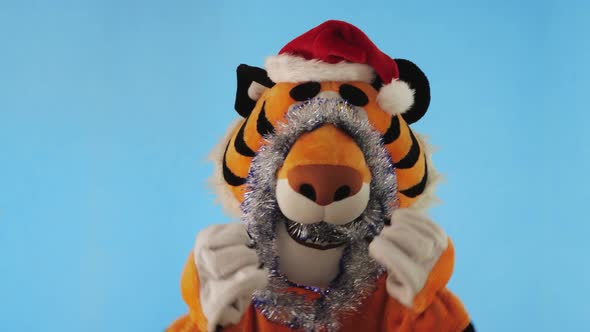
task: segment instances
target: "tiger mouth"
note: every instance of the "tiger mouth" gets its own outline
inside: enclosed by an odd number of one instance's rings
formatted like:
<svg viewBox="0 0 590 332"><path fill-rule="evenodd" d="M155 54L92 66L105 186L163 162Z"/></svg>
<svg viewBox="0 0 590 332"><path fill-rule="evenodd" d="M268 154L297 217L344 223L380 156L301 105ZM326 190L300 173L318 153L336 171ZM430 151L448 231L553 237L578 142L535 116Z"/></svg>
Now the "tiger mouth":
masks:
<svg viewBox="0 0 590 332"><path fill-rule="evenodd" d="M312 224L304 224L293 221L287 218L285 221L287 232L291 238L299 244L313 249L324 250L332 249L346 245L350 240L345 231L354 223L354 221L342 226L337 226L329 224L324 221Z"/></svg>

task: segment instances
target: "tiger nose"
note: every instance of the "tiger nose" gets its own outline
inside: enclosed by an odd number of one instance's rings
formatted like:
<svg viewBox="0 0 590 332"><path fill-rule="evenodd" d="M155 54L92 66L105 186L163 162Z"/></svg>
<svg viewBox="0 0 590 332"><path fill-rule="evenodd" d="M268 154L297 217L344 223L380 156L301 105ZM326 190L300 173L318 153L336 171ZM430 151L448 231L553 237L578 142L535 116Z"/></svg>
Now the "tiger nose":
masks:
<svg viewBox="0 0 590 332"><path fill-rule="evenodd" d="M363 184L361 173L352 167L344 166L322 165L304 165L297 166L290 170L287 175L288 183L293 190L322 206L325 206L334 202L339 201L354 195L359 192Z"/></svg>

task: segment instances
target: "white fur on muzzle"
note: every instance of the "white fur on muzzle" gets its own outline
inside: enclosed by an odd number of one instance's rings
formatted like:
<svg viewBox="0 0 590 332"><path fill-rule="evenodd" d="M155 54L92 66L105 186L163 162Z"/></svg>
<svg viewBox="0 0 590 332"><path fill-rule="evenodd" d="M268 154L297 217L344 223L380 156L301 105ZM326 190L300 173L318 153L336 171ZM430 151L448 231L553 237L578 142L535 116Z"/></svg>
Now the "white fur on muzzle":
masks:
<svg viewBox="0 0 590 332"><path fill-rule="evenodd" d="M276 189L276 196L279 207L284 216L293 221L304 224L310 224L324 221L328 223L339 225L343 225L353 221L361 215L366 208L370 197L370 185L364 182L361 188L356 194L341 200L333 202L325 206L320 205L297 192L290 186L287 179L278 179Z"/></svg>

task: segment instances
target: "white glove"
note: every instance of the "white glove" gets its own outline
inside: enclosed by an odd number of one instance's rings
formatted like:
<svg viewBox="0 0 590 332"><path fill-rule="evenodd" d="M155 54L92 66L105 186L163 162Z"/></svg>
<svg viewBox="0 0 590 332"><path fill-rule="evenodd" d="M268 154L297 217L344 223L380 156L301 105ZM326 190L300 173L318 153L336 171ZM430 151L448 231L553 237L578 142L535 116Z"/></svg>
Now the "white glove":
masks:
<svg viewBox="0 0 590 332"><path fill-rule="evenodd" d="M254 249L248 246L251 241L243 224L239 223L230 223L210 226L202 230L197 236L194 252L194 257L199 276L200 288L200 299L203 312L208 322L208 331L213 332L219 324L223 327L238 323L251 301L253 292L257 289L264 288L268 281L268 271L260 266L259 260Z"/></svg>
<svg viewBox="0 0 590 332"><path fill-rule="evenodd" d="M373 258L387 269L388 273L386 284L388 293L406 307L411 308L415 297L424 286L430 272L437 261L448 245L448 239L443 230L422 213L416 210L406 208L395 210L392 215L391 226L386 226L382 231L371 243L369 247L369 253Z"/></svg>

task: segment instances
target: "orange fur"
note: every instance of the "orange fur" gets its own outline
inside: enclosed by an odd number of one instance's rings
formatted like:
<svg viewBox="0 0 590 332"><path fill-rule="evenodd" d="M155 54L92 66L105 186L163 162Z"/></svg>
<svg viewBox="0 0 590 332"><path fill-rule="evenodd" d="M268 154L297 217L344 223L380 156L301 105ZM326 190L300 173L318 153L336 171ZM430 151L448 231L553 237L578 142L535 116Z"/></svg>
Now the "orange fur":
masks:
<svg viewBox="0 0 590 332"><path fill-rule="evenodd" d="M428 277L422 290L415 297L413 305L413 310L418 313L423 312L432 302L438 290L442 289L448 282L452 274L454 263L454 246L449 238L447 247L443 253L442 253L437 262L432 269Z"/></svg>
<svg viewBox="0 0 590 332"><path fill-rule="evenodd" d="M332 125L325 125L315 130L302 135L297 141L291 149L282 167L278 173L278 178L286 178L286 174L294 167L304 165L322 165L347 166L359 171L366 183L370 182L371 176L362 152L352 138Z"/></svg>
<svg viewBox="0 0 590 332"><path fill-rule="evenodd" d="M189 314L181 317L172 324L166 331L169 332L195 332L206 331L207 324L207 320L201 309L200 299L199 278L195 263L194 262L194 255L192 251L191 252L183 270L181 280L181 291L182 297L189 309Z"/></svg>
<svg viewBox="0 0 590 332"><path fill-rule="evenodd" d="M260 115L263 103L265 106L265 115L269 122L276 126L280 122L285 122L285 116L290 106L296 103L288 93L297 83L278 83L272 88L265 91L247 120L244 132L244 141L251 150L256 151L264 144L263 137L257 132L257 121ZM367 114L368 120L375 129L382 134L386 133L391 122L392 116L381 109L376 101L377 92L370 84L362 82L345 82L360 89L367 95L369 102L363 108ZM420 182L425 172L425 158L421 144L419 143L421 152L418 160L413 167L406 169L395 169L398 184L398 189L402 190L410 188ZM410 134L411 130L403 118L398 116L400 129L400 136L393 142L385 146L395 164L406 156L410 149L412 142ZM241 155L236 151L233 145L241 124L234 131L226 156L228 166L235 175L246 178L252 158ZM236 199L241 203L246 190L246 185L239 186L229 186ZM401 193L398 193L400 207L408 207L420 197L408 197ZM342 82L321 82L321 91L332 91L337 92ZM315 153L314 157L318 158L316 162L308 160L308 164L320 164L322 153ZM334 140L327 135L322 137Z"/></svg>
<svg viewBox="0 0 590 332"><path fill-rule="evenodd" d="M243 177L247 177L252 157L247 157L240 154L236 152L234 153L228 153L234 151L235 151L234 145L235 143L235 136L231 139L226 159L228 163L232 165L232 171L237 175Z"/></svg>
<svg viewBox="0 0 590 332"><path fill-rule="evenodd" d="M444 287L450 278L453 270L454 262L454 248L450 239L447 248L442 254L430 273L422 290L416 297L412 308L407 308L388 295L385 285L386 274L377 281L376 289L357 313L344 317L342 321L343 328L341 332L353 332L360 331L375 332L379 331L390 332L429 332L433 331L442 332L462 332L469 323L470 319L460 300ZM201 310L198 272L195 266L192 251L184 269L181 281L182 296L189 309L189 314L178 319L168 328L167 332L206 332L207 321ZM293 329L270 322L255 309L252 303L238 324L224 328L222 332L293 332ZM293 287L286 290L304 295L311 300L317 298L317 294L301 288Z"/></svg>
<svg viewBox="0 0 590 332"><path fill-rule="evenodd" d="M469 318L460 301L445 288L453 269L454 255L452 242L432 269L423 289L415 298L413 308L405 308L386 293L385 275L378 280L375 291L358 313L343 318L343 332L360 331L380 331L417 332L438 331L460 332L469 324ZM352 167L360 171L365 182L370 182L371 175L360 149L354 140L332 125L326 125L300 137L294 145L276 176L284 178L290 168L301 165L339 165ZM297 83L279 83L263 93L248 118L243 137L247 147L256 152L266 142L257 130L257 124L264 104L266 118L276 129L278 122L284 122L288 108L296 102L288 94ZM172 332L205 332L207 323L199 302L199 285L198 274L191 254L183 273L182 282L182 295L189 308L189 314L176 321L168 330ZM360 89L367 95L369 102L363 108L372 127L384 136L395 118L380 108L376 101L377 91L369 84L361 82L345 82ZM269 322L251 304L239 324L225 328L223 332L286 332L292 329ZM405 158L412 146L411 129L401 116L397 116L399 123L399 137L385 146L394 164ZM395 168L399 190L405 190L419 184L425 173L425 157L423 148L419 142L420 151L417 163L406 169ZM233 146L242 122L234 130L225 158L229 170L235 175L242 178L247 176L252 157L241 155ZM398 191L400 207L409 207L421 196L409 197ZM237 200L242 203L246 185L228 186ZM342 82L321 82L321 91L338 91ZM308 290L293 287L287 290L314 297Z"/></svg>
<svg viewBox="0 0 590 332"><path fill-rule="evenodd" d="M403 119L402 117L398 117L400 122L400 135L398 139L394 144L390 144L386 146L386 147L392 158L394 164L399 162L408 152L411 145L410 128Z"/></svg>
<svg viewBox="0 0 590 332"><path fill-rule="evenodd" d="M449 247L441 257L427 281L423 291L419 294L413 308L409 309L405 307L388 295L385 285L386 274L376 281L376 288L372 295L366 300L357 313L342 318L342 332L355 332L360 331L375 332L379 331L388 332L462 332L469 323L470 319L460 300L443 286L449 278L452 271L453 253L452 246L449 242ZM184 316L172 324L166 331L170 332L205 332L207 322L200 309L198 285L198 275L191 255L182 276L183 297L190 308L190 315ZM294 332L290 328L270 322L255 309L252 303L238 324L224 328L222 332ZM308 299L314 299L316 294L304 289L294 287L287 290L301 294L310 295Z"/></svg>

